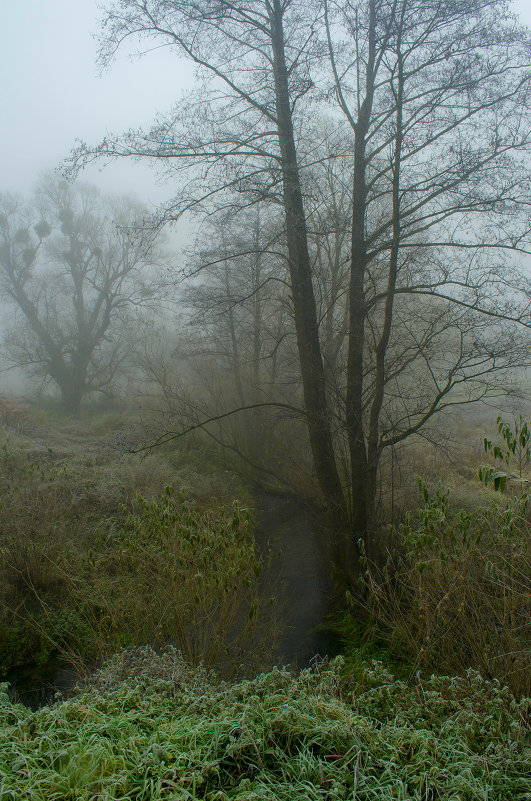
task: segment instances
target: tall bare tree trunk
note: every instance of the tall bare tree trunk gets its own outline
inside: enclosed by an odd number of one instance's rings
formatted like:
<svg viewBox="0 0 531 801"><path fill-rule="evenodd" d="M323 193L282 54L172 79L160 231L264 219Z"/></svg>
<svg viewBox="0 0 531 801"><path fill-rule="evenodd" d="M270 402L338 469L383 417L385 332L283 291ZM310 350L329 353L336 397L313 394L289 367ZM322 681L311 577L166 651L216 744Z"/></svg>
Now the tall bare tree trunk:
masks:
<svg viewBox="0 0 531 801"><path fill-rule="evenodd" d="M378 468L382 451L379 428L385 389L385 361L390 339L393 322L393 312L396 289L401 233L400 198L401 159L403 140L403 112L404 72L401 48L401 33L406 6L405 2L402 6L402 15L397 42L397 75L394 154L392 165L392 240L390 252L382 331L376 348L375 361L375 380L373 400L371 405L367 446L368 454L368 462L366 499L369 521L375 520Z"/></svg>
<svg viewBox="0 0 531 801"><path fill-rule="evenodd" d="M367 310L364 285L368 259L366 236L366 208L367 198L366 175L366 142L371 117L374 92L375 62L375 29L376 25L375 2L371 0L369 23L369 49L366 69L365 96L360 108L355 126L352 223L352 234L349 295L349 314L350 330L347 371L346 422L351 468L352 496L352 515L353 536L366 540L368 523L367 490L368 468L363 419L363 375L365 360L365 322Z"/></svg>
<svg viewBox="0 0 531 801"><path fill-rule="evenodd" d="M330 417L326 399L325 378L319 335L317 314L308 244L306 218L303 203L293 127L284 45L283 12L280 0L273 0L271 7L271 34L274 58L274 70L276 105L283 183L283 193L292 297L295 316L295 324L310 442L317 478L328 507L342 527L346 522L347 514L344 495L335 458Z"/></svg>

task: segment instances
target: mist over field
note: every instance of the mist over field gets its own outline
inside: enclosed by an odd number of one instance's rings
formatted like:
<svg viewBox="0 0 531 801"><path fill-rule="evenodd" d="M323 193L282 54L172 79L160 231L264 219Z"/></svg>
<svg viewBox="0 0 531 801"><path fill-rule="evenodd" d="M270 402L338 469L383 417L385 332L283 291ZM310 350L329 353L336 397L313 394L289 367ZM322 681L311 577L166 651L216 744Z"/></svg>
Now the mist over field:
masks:
<svg viewBox="0 0 531 801"><path fill-rule="evenodd" d="M531 45L528 6L494 0L108 0L100 4L30 0L4 9L1 35L0 208L0 798L151 799L445 799L528 799L531 674L531 224Z"/></svg>

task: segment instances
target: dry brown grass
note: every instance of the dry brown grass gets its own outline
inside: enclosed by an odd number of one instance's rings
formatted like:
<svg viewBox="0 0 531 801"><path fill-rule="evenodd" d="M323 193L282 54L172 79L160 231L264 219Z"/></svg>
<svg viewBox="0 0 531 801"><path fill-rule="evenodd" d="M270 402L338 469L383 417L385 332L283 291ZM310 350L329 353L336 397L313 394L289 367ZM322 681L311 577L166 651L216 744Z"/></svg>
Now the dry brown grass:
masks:
<svg viewBox="0 0 531 801"><path fill-rule="evenodd" d="M483 437L496 438L496 417L501 410L478 404L470 407L457 407L442 414L420 435L414 436L397 447L394 453L385 452L382 462L379 507L379 521L383 526L390 523L396 525L405 520L406 514L418 506L418 476L434 492L439 482L451 490L450 501L452 508L471 511L480 506L489 503L493 496L492 491L484 487L478 479L478 469L487 459L483 447ZM525 405L517 410L530 417L531 407ZM516 415L516 411L506 411L505 416L510 420Z"/></svg>

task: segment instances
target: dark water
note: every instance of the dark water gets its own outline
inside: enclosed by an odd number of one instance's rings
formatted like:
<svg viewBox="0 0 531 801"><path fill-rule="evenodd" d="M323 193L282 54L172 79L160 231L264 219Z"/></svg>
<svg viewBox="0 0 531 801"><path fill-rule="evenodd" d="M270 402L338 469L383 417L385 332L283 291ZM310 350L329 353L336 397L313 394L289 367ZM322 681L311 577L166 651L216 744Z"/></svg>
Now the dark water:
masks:
<svg viewBox="0 0 531 801"><path fill-rule="evenodd" d="M265 573L265 579L272 592L283 596L283 619L285 630L276 647L274 654L274 663L299 668L306 667L315 656L334 655L338 650L338 643L331 632L320 626L330 609L330 599L333 588L328 574L326 553L315 517L310 508L296 498L279 493L257 490L254 497L257 517L256 539L261 553L273 552L271 566ZM13 669L3 680L11 684L11 697L34 710L54 702L56 693L69 691L78 677L65 660L54 658L40 666Z"/></svg>
<svg viewBox="0 0 531 801"><path fill-rule="evenodd" d="M275 661L280 664L304 667L315 655L325 656L337 653L338 645L337 640L331 632L320 625L330 610L330 600L333 589L329 574L326 551L315 516L310 508L298 499L284 494L261 491L257 491L254 498L257 516L256 540L262 552L272 551L274 556L280 552L280 558L274 558L268 576L285 595L284 620L287 629L276 647Z"/></svg>
<svg viewBox="0 0 531 801"><path fill-rule="evenodd" d="M66 692L72 687L77 678L77 674L65 660L59 657L55 657L40 665L14 668L2 679L10 684L10 696L12 700L20 702L33 710L52 703L56 700L56 693Z"/></svg>

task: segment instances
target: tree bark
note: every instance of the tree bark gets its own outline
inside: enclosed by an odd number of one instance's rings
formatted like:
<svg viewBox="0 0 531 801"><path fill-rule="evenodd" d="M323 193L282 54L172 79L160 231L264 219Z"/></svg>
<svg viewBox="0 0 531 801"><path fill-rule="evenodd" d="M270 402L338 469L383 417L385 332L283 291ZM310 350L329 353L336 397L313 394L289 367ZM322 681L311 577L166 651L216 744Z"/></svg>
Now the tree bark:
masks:
<svg viewBox="0 0 531 801"><path fill-rule="evenodd" d="M376 348L374 393L371 406L367 446L368 454L368 463L366 497L368 520L375 521L378 467L382 451L379 428L384 397L386 380L385 371L386 354L388 349L393 322L393 315L398 269L398 260L401 236L400 195L401 160L403 140L403 112L404 72L401 48L401 33L406 4L402 5L402 17L397 40L397 76L395 126L394 156L392 166L392 241L389 256L389 263L382 332Z"/></svg>
<svg viewBox="0 0 531 801"><path fill-rule="evenodd" d="M308 245L307 225L300 184L300 177L294 136L284 44L282 4L277 0L273 0L271 7L271 35L274 59L274 73L276 106L283 184L283 197L285 213L291 289L295 316L295 325L310 443L318 481L327 506L341 527L346 523L347 514L343 490L335 458L330 418L326 397L325 378L319 335L316 305L312 281L312 273Z"/></svg>
<svg viewBox="0 0 531 801"><path fill-rule="evenodd" d="M375 48L375 29L376 25L375 2L371 0L369 24L369 48L366 72L365 96L360 108L355 126L352 222L352 234L349 297L350 330L347 369L346 422L351 467L352 507L351 513L354 536L366 540L368 521L367 496L367 472L368 468L363 419L363 373L365 361L365 321L367 312L364 283L368 259L366 236L366 208L367 198L366 175L366 141L370 123L374 92Z"/></svg>
<svg viewBox="0 0 531 801"><path fill-rule="evenodd" d="M85 393L84 386L65 382L60 384L61 398L61 405L64 411L68 414L78 416L80 412L81 402Z"/></svg>

